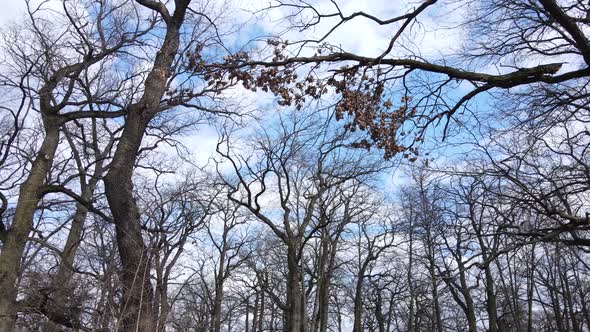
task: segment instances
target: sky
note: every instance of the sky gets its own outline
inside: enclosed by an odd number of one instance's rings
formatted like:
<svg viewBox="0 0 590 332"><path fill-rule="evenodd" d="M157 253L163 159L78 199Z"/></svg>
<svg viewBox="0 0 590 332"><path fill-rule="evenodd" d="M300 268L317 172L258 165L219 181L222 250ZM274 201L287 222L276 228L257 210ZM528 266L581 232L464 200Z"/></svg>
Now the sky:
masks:
<svg viewBox="0 0 590 332"><path fill-rule="evenodd" d="M0 10L0 26L3 26L7 23L18 18L19 16L24 15L25 11L25 0L2 0L2 10Z"/></svg>
<svg viewBox="0 0 590 332"><path fill-rule="evenodd" d="M447 5L443 4L427 9L420 21L410 29L409 39L400 41L415 53L427 59L436 60L458 51L462 44L463 34L462 29L452 29L463 16L465 9L452 5ZM333 19L323 20L316 26L305 31L295 29L287 30L294 22L284 19L291 13L289 8L278 8L267 10L270 0L237 0L233 2L235 6L235 21L249 22L237 39L246 40L267 35L281 35L281 39L292 41L323 36L338 22ZM377 56L385 50L396 26L389 27L379 25L367 19L358 18L333 31L326 41L352 53L368 56ZM414 1L408 1L366 0L362 1L348 0L339 0L338 5L344 16L360 11L383 18L387 18L405 13L419 5ZM272 109L274 97L266 93L248 91L239 86L229 91L230 98L239 99L248 107L260 109ZM211 128L207 128L185 139L186 144L195 150L199 150L197 158L202 161L208 160L207 156L215 155L215 144L200 144L213 142L217 139L210 136L216 132ZM329 13L336 11L334 4L328 0L310 1L319 10ZM390 175L384 181L395 187L403 182L403 176ZM399 47L394 53L405 54L407 49ZM305 12L302 16L308 16ZM253 18L252 13L256 13Z"/></svg>
<svg viewBox="0 0 590 332"><path fill-rule="evenodd" d="M392 53L401 55L411 52L434 61L458 51L462 45L464 34L463 29L453 29L466 14L466 8L460 7L451 0L445 0L438 3L424 12L418 23L412 26L405 40L400 41L405 47L396 47ZM337 21L333 19L327 19L310 29L303 31L286 29L294 23L285 19L291 13L289 8L278 8L265 10L271 2L267 0L228 0L227 11L223 13L229 25L234 24L240 28L236 33L230 34L228 44L237 45L243 41L258 37L281 34L282 39L293 40L323 36ZM396 26L389 27L379 25L367 19L358 18L333 31L326 41L347 51L361 55L372 56L379 55L387 46ZM387 0L338 0L337 3L344 16L359 11L382 18L387 18L405 13L419 5L420 1L406 0L392 2ZM178 138L192 153L192 160L199 166L211 164L210 158L216 155L215 151L218 135L215 125L202 124L195 132ZM276 110L275 97L268 93L247 91L239 85L225 93L227 99L239 104L239 108L253 110L257 109L268 110ZM0 14L0 26L5 26L25 14L25 0L2 0L4 6ZM337 9L330 0L314 0L309 2L324 13L332 13ZM386 175L384 181L388 186L395 187L404 182L402 174ZM49 0L49 6L61 7L61 0ZM163 149L163 153L173 158L175 151ZM223 6L214 1L213 6ZM32 0L33 5L41 0ZM171 10L173 1L168 4ZM309 17L306 11L302 16Z"/></svg>
<svg viewBox="0 0 590 332"><path fill-rule="evenodd" d="M305 31L287 29L293 22L285 19L291 12L286 8L280 8L265 10L271 2L267 0L228 0L227 11L223 13L229 25L234 24L243 28L230 36L229 44L237 45L247 40L264 36L281 34L283 40L300 40L304 38L317 38L324 35L337 21L333 19L322 20L319 24ZM436 60L457 51L462 44L463 34L461 29L450 29L463 17L465 9L454 5L446 5L442 3L426 10L417 24L411 27L409 37L401 42L416 54L431 60ZM378 56L386 47L396 27L381 26L367 19L359 18L335 29L326 41L349 52L367 56ZM418 1L406 0L392 2L387 0L340 0L336 2L344 15L349 15L357 11L362 11L380 18L386 18L405 13L419 5ZM217 156L215 151L218 135L215 125L202 124L196 131L178 138L191 152L191 158L197 166L211 165L211 158ZM228 100L237 101L242 109L255 109L272 110L276 109L274 96L267 93L250 91L238 86L225 93ZM0 26L5 26L26 14L25 0L3 0L3 9L0 13ZM404 175L399 173L389 174L383 176L384 187L394 188L404 183ZM330 0L314 0L310 2L322 12L331 13L337 9ZM161 153L174 159L175 150L163 148ZM61 0L49 0L48 6L61 8ZM407 49L399 47L394 49L394 53L401 54L408 53ZM212 6L223 6L218 2L214 1ZM41 0L32 0L32 4L37 4ZM171 11L173 1L168 4ZM310 17L306 11L303 17Z"/></svg>

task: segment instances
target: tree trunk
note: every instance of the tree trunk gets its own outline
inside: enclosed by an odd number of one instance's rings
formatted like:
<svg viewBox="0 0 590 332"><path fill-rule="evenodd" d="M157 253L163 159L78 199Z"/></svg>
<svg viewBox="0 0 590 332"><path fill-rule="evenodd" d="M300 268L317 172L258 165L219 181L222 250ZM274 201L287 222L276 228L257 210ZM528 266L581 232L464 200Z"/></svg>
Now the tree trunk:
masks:
<svg viewBox="0 0 590 332"><path fill-rule="evenodd" d="M166 280L156 288L157 304L154 305L154 314L157 318L157 326L156 331L160 332L164 332L166 329L166 324L168 315L170 311L170 305L168 301L168 285Z"/></svg>
<svg viewBox="0 0 590 332"><path fill-rule="evenodd" d="M258 326L258 331L262 332L263 330L264 332L264 328L265 308L265 293L262 285L261 287L260 300L260 310Z"/></svg>
<svg viewBox="0 0 590 332"><path fill-rule="evenodd" d="M428 256L429 264L429 271L432 290L432 301L433 311L435 316L435 320L433 323L434 326L432 328L433 331L439 331L439 332L443 330L442 323L441 312L439 302L438 287L436 279L434 255L432 253L433 249L429 248L429 258ZM432 242L429 234L428 239L428 246L432 246Z"/></svg>
<svg viewBox="0 0 590 332"><path fill-rule="evenodd" d="M227 245L224 238L223 246L220 253L219 264L215 282L215 292L213 316L214 332L221 332L221 310L223 297L224 277L225 273L224 269L225 263L225 258L227 249Z"/></svg>
<svg viewBox="0 0 590 332"><path fill-rule="evenodd" d="M467 279L465 273L464 266L461 262L460 267L460 281L462 289L463 296L465 300L466 312L465 312L468 322L469 332L477 332L477 321L473 299L469 291L469 288L467 284Z"/></svg>
<svg viewBox="0 0 590 332"><path fill-rule="evenodd" d="M123 291L123 301L120 314L119 331L137 331L148 332L153 331L156 325L153 308L153 291L150 279L150 256L142 238L139 212L133 194L133 184L132 177L138 152L149 121L159 112L161 100L166 90L167 81L171 75L171 68L179 48L179 29L182 24L186 10L190 1L176 1L176 6L173 17L168 17L166 34L162 45L154 60L154 64L145 81L144 93L138 102L130 106L124 129L113 157L110 169L104 179L106 196L111 210L116 230L117 244L122 266L121 280Z"/></svg>
<svg viewBox="0 0 590 332"><path fill-rule="evenodd" d="M79 318L77 313L72 311L78 308L73 308L68 298L72 291L70 284L73 274L72 270L77 249L80 244L85 221L89 210L81 204L77 204L76 209L66 243L62 252L60 264L57 273L52 281L51 289L52 293L50 296L51 301L46 304L57 309L71 321L74 325L78 325ZM95 187L89 187L82 193L81 197L89 202ZM46 326L46 331L58 331L58 325L50 319Z"/></svg>
<svg viewBox="0 0 590 332"><path fill-rule="evenodd" d="M298 260L297 258L298 254L297 250L294 245L289 245L288 250L288 267L287 290L287 305L288 309L286 313L286 331L291 332L300 332L304 330L303 307L302 301L303 297L301 286L302 282L302 277Z"/></svg>
<svg viewBox="0 0 590 332"><path fill-rule="evenodd" d="M527 332L533 332L533 318L534 282L535 264L536 266L535 257L535 247L534 243L531 248L531 254L529 264L529 271L527 283Z"/></svg>
<svg viewBox="0 0 590 332"><path fill-rule="evenodd" d="M492 273L488 263L484 266L486 298L487 296L486 307L488 315L489 331L492 332L498 332L497 313L496 298L494 288L494 282ZM470 206L470 220L479 244L483 261L487 262L489 258L486 244L483 236L481 227L477 224L476 217L476 213L472 204Z"/></svg>
<svg viewBox="0 0 590 332"><path fill-rule="evenodd" d="M30 174L20 188L14 218L5 238L0 255L0 332L14 332L18 309L16 304L17 292L17 281L20 271L20 266L29 233L33 225L34 214L42 195L42 191L45 184L46 177L50 169L59 141L59 120L47 114L44 118L45 136L43 142L31 166Z"/></svg>
<svg viewBox="0 0 590 332"><path fill-rule="evenodd" d="M252 328L252 332L257 332L258 317L259 299L259 295L257 290L255 290L255 300L253 309Z"/></svg>
<svg viewBox="0 0 590 332"><path fill-rule="evenodd" d="M366 270L369 262L369 257L363 263L359 271L357 276L357 280L355 289L354 308L354 315L353 332L359 332L363 331L361 327L362 323L363 295L363 283Z"/></svg>
<svg viewBox="0 0 590 332"><path fill-rule="evenodd" d="M319 284L318 287L318 291L320 292L319 299L319 332L326 332L327 330L329 315L328 311L329 307L331 281L334 269L336 252L337 241L338 237L336 237L327 247L329 254L327 270L326 271L321 284L321 289Z"/></svg>
<svg viewBox="0 0 590 332"><path fill-rule="evenodd" d="M409 304L407 328L408 332L414 332L415 330L414 318L415 312L415 295L413 277L413 244L414 236L412 220L410 217L409 234L408 267L407 271L406 278L408 284L409 296Z"/></svg>
<svg viewBox="0 0 590 332"><path fill-rule="evenodd" d="M122 266L121 281L123 289L123 302L121 306L119 329L123 331L153 331L156 326L152 308L153 291L149 276L150 272L149 254L143 240L138 209L133 196L132 175L136 157L148 120L135 110L129 116L110 169L104 180L107 199L111 209L116 228L116 236L119 254Z"/></svg>
<svg viewBox="0 0 590 332"><path fill-rule="evenodd" d="M492 274L488 265L484 268L485 272L486 288L486 294L487 300L486 307L488 315L489 329L490 332L498 332L496 300L494 288L494 282Z"/></svg>
<svg viewBox="0 0 590 332"><path fill-rule="evenodd" d="M568 277L566 272L560 272L560 278L562 281L562 290L565 304L567 303L569 314L569 321L571 321L571 328L573 332L581 332L580 330L579 323L576 316L576 309L574 308L575 304L574 305L572 293Z"/></svg>
<svg viewBox="0 0 590 332"><path fill-rule="evenodd" d="M246 299L245 320L245 332L249 332L249 323L250 325L249 319L249 315L250 299L248 296Z"/></svg>

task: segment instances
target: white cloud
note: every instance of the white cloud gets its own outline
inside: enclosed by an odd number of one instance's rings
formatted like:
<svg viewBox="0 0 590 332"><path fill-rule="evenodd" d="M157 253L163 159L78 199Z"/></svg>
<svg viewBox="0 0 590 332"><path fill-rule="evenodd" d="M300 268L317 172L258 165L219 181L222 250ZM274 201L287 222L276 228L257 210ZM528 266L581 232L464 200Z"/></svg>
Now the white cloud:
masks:
<svg viewBox="0 0 590 332"><path fill-rule="evenodd" d="M0 10L0 26L5 26L11 22L18 21L20 17L26 13L26 4L24 0L3 0L2 3L2 10Z"/></svg>

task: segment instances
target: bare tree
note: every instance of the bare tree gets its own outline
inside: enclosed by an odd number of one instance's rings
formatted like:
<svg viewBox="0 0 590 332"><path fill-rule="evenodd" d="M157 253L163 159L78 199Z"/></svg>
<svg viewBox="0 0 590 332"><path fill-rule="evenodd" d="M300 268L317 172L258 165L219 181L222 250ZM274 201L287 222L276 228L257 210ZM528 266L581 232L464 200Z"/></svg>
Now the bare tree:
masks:
<svg viewBox="0 0 590 332"><path fill-rule="evenodd" d="M98 96L88 99L89 96L79 92L84 89L78 83L82 75L88 75L92 67L112 57L118 52L134 44L138 38L145 33L144 27L137 26L135 30L121 31L120 27L125 26L134 16L127 6L117 6L113 8L102 3L87 5L99 11L95 25L82 27L84 18L77 10L64 2L63 11L50 20L43 20L39 16L46 3L36 6L28 5L28 21L22 28L23 33L12 38L7 50L16 66L21 66L20 72L27 77L26 81L36 85L26 86L27 98L36 101L30 106L41 115L44 134L42 141L32 160L25 181L20 185L18 198L13 219L9 227L4 230L2 252L0 256L1 267L0 316L0 330L12 330L16 317L16 280L20 271L20 263L33 220L34 214L40 200L45 193L52 192L55 188L47 186L47 174L51 168L60 139L60 128L66 122L86 117L115 117L124 114L121 110L113 112L93 110L85 105L110 103ZM68 49L75 49L75 56L69 56L64 53ZM52 33L64 28L65 23L65 34ZM23 42L27 47L20 47Z"/></svg>
<svg viewBox="0 0 590 332"><path fill-rule="evenodd" d="M305 116L281 119L275 132L269 131L255 141L254 145L260 153L259 160L253 160L243 155L237 155L230 150L228 139L224 139L218 146L217 152L230 164L235 180L222 175L225 183L230 189L229 199L244 207L264 224L269 227L285 246L287 262L287 272L284 328L288 331L303 331L308 325L302 266L305 245L318 228L312 225L313 217L321 198L331 189L345 184L356 179L360 180L376 173L380 167L367 163L371 160L362 161L363 154L353 153L346 155L344 151L345 145L344 136L330 134L324 124L314 125L312 121L323 120ZM279 196L280 221L275 221L274 213L262 201L266 191L275 193Z"/></svg>

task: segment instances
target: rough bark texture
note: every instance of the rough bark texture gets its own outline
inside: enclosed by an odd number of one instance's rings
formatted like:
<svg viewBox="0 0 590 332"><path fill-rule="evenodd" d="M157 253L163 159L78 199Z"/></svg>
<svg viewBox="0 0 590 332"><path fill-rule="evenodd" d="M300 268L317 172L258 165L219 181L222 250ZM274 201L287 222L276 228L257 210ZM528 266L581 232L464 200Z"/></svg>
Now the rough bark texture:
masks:
<svg viewBox="0 0 590 332"><path fill-rule="evenodd" d="M225 261L227 250L227 244L225 239L223 241L222 249L220 253L219 264L215 282L215 294L213 315L214 323L214 332L221 332L221 315L223 295L223 291L225 276Z"/></svg>
<svg viewBox="0 0 590 332"><path fill-rule="evenodd" d="M23 252L27 242L28 235L31 230L35 211L41 198L47 174L50 169L59 141L59 123L56 118L48 116L44 119L45 135L44 140L31 167L29 175L21 187L13 220L2 247L2 251L0 255L0 332L14 332L18 309L16 304L17 290L17 284Z"/></svg>
<svg viewBox="0 0 590 332"><path fill-rule="evenodd" d="M317 295L317 299L318 305L317 314L314 320L313 332L326 332L328 325L328 315L331 281L334 268L337 239L329 239L326 234L322 241L318 276Z"/></svg>
<svg viewBox="0 0 590 332"><path fill-rule="evenodd" d="M477 332L477 320L475 310L475 306L467 284L467 278L465 272L463 263L459 264L460 270L460 276L461 290L463 294L465 301L465 312L468 322L469 332Z"/></svg>
<svg viewBox="0 0 590 332"><path fill-rule="evenodd" d="M142 331L152 331L155 324L153 320L151 306L153 298L153 292L149 277L149 257L142 237L139 216L139 212L132 194L132 182L131 177L136 155L147 123L137 112L129 114L124 132L119 143L111 169L105 178L105 188L108 202L115 222L117 243L122 266L121 280L124 293L119 328L124 331L132 331L138 329Z"/></svg>
<svg viewBox="0 0 590 332"><path fill-rule="evenodd" d="M133 195L133 186L132 177L138 152L149 121L160 111L160 102L166 90L167 81L170 77L173 61L178 51L180 30L189 1L177 0L174 16L169 16L165 8L159 8L160 13L166 21L167 29L164 41L155 59L153 67L146 79L144 93L139 101L129 107L129 113L109 171L104 180L106 194L116 228L117 244L122 266L121 281L123 289L123 301L120 314L119 331L153 331L157 324L153 308L153 291L150 279L150 259L142 235L138 208Z"/></svg>
<svg viewBox="0 0 590 332"><path fill-rule="evenodd" d="M302 300L303 296L301 287L302 277L299 265L298 254L296 246L291 245L288 249L288 269L287 292L287 303L288 309L286 313L286 331L291 332L300 332L304 330L305 322L303 318L303 305Z"/></svg>
<svg viewBox="0 0 590 332"><path fill-rule="evenodd" d="M353 332L362 332L362 323L363 301L363 284L365 276L366 271L370 262L370 258L367 258L363 263L357 275L356 287L355 287L354 310L354 315Z"/></svg>

